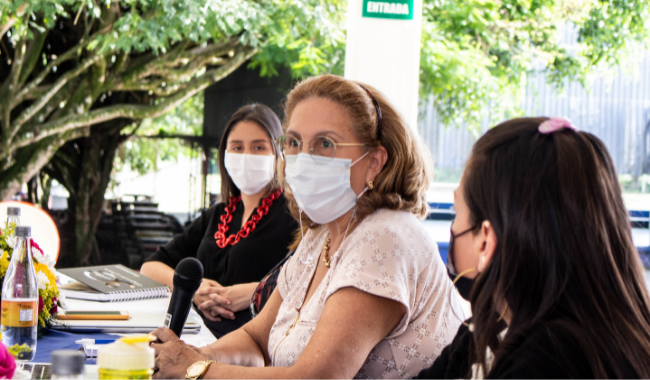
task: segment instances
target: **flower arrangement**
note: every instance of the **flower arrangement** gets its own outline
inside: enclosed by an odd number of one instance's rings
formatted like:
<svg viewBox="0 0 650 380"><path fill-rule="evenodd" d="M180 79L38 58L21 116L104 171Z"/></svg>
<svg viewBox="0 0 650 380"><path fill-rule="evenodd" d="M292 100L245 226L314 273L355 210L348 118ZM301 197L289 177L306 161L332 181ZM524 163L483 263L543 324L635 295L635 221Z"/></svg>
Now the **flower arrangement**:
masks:
<svg viewBox="0 0 650 380"><path fill-rule="evenodd" d="M14 356L10 353L6 347L0 341L0 379L12 379L16 370L16 364Z"/></svg>
<svg viewBox="0 0 650 380"><path fill-rule="evenodd" d="M56 315L58 307L63 307L63 302L57 286L57 279L53 272L54 261L45 255L42 250L34 240L30 238L32 256L38 287L39 300L38 311L38 321L39 329L46 327L48 320ZM15 240L15 224L5 225L5 228L0 230L0 284L3 282L10 262Z"/></svg>

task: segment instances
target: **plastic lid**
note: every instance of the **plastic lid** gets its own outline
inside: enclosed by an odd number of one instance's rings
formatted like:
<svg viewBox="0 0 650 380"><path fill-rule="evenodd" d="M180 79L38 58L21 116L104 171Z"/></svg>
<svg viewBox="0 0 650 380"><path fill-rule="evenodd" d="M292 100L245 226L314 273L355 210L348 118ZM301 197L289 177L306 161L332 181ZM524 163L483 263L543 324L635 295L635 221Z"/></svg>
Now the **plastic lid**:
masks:
<svg viewBox="0 0 650 380"><path fill-rule="evenodd" d="M15 228L15 236L18 237L31 237L31 227L27 226L20 226Z"/></svg>
<svg viewBox="0 0 650 380"><path fill-rule="evenodd" d="M55 375L66 376L83 374L86 357L84 353L74 350L56 350L51 353L52 373Z"/></svg>
<svg viewBox="0 0 650 380"><path fill-rule="evenodd" d="M21 214L21 209L17 207L8 207L7 210L7 215L10 216L20 216Z"/></svg>
<svg viewBox="0 0 650 380"><path fill-rule="evenodd" d="M97 364L99 368L118 370L133 370L152 369L154 366L154 349L149 346L152 335L144 335L139 337L126 337L104 346L98 350Z"/></svg>

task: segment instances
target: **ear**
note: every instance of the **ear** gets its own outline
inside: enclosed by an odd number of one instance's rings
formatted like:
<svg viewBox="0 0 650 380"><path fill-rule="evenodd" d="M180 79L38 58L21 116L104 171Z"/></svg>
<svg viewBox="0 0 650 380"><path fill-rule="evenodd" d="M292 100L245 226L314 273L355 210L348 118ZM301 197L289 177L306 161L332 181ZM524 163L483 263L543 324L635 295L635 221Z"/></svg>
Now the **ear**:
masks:
<svg viewBox="0 0 650 380"><path fill-rule="evenodd" d="M497 246L497 238L494 229L489 221L483 221L479 232L475 236L475 252L477 252L479 260L477 267L479 273L485 270L491 261Z"/></svg>
<svg viewBox="0 0 650 380"><path fill-rule="evenodd" d="M380 146L372 151L368 153L369 161L368 172L366 182L370 181L374 181L377 176L381 171L385 165L387 160L388 155L386 150L384 146Z"/></svg>

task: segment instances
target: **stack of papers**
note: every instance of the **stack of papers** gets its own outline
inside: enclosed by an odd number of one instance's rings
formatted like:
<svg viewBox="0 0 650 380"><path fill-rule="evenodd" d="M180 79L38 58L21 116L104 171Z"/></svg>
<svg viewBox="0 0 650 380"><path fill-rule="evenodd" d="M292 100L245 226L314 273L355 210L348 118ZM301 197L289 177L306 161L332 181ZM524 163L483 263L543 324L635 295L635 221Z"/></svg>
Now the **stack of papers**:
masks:
<svg viewBox="0 0 650 380"><path fill-rule="evenodd" d="M165 313L131 313L129 320L54 320L51 327L53 330L88 333L92 332L111 333L149 333L160 327L164 327L165 317ZM184 334L199 334L202 325L196 320L194 316L189 315L182 332Z"/></svg>

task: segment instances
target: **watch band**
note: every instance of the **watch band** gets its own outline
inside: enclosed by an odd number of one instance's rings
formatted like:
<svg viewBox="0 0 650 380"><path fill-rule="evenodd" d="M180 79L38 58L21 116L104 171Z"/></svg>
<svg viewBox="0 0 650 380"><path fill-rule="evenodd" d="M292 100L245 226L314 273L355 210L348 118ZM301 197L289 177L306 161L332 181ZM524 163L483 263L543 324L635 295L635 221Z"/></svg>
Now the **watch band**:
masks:
<svg viewBox="0 0 650 380"><path fill-rule="evenodd" d="M206 374L209 369L210 365L216 361L210 360L206 360L205 363L206 364L205 368L203 372L198 378L198 379L202 379L204 378Z"/></svg>
<svg viewBox="0 0 650 380"><path fill-rule="evenodd" d="M192 365L199 363L203 363L205 367L204 367L203 371L199 376L195 377L190 377L188 372L187 374L186 372L185 379L194 380L201 379L204 377L212 363L216 362L212 360L205 360L203 361L199 361L193 364Z"/></svg>

